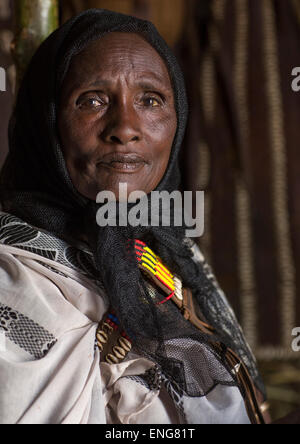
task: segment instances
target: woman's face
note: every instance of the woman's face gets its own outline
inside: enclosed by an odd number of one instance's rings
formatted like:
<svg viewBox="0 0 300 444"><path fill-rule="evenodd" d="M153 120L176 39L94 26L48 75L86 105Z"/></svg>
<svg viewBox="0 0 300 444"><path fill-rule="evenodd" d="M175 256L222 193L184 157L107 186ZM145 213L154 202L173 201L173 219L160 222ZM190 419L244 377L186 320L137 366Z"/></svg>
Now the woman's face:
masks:
<svg viewBox="0 0 300 444"><path fill-rule="evenodd" d="M128 193L138 190L148 193L155 189L163 177L167 167L177 127L177 120L173 90L168 72L164 62L158 53L139 35L131 33L110 33L89 45L82 53L74 57L63 85L58 119L60 139L67 167L73 184L82 195L94 201L98 193L104 190L113 191L118 199L119 183L127 183Z"/></svg>

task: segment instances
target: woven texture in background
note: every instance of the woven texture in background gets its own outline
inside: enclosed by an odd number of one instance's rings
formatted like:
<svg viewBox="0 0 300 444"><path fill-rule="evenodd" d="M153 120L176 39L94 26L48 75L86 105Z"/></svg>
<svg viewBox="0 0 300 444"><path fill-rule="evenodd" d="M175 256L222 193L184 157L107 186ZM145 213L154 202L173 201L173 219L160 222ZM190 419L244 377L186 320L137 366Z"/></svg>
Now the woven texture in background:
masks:
<svg viewBox="0 0 300 444"><path fill-rule="evenodd" d="M182 43L181 53L184 67L188 66L186 73L192 112L186 147L188 158L185 163L185 189L206 189L206 232L200 243L213 266L216 274L243 325L248 339L259 359L299 358L299 354L291 351L292 329L300 324L300 301L297 297L300 287L300 206L299 143L300 95L291 90L292 69L300 64L299 50L300 34L298 0L212 0L207 11L203 7L203 2L196 2L189 13L191 26Z"/></svg>

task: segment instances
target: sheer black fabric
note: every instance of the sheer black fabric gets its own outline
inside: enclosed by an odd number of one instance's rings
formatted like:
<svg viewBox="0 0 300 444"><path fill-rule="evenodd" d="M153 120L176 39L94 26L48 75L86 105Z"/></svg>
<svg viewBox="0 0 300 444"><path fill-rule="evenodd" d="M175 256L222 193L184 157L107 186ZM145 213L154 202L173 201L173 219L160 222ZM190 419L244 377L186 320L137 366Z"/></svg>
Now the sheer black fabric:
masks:
<svg viewBox="0 0 300 444"><path fill-rule="evenodd" d="M86 11L67 22L47 39L36 52L24 77L18 96L9 131L10 152L1 175L1 200L4 210L19 217L26 222L63 238L69 237L70 231L84 232L89 238L99 279L105 288L112 305L139 353L158 363L164 372L190 396L203 396L218 383L234 385L234 378L221 359L209 345L212 338L208 338L186 321L173 303L157 304L163 297L159 290L150 292L146 281L137 265L131 240L137 238L146 242L172 271L182 278L183 285L189 287L204 316L217 332L215 339L229 346L243 359L258 387L263 390L255 361L239 327L227 304L205 271L203 264L194 261L192 251L185 239L185 227L97 227L96 222L97 205L79 194L72 183L63 158L57 127L57 117L61 87L73 57L86 48L88 44L109 32L133 32L142 35L157 51L165 62L173 84L178 122L178 126L167 170L156 191L173 191L179 189L180 181L178 158L185 131L188 112L183 76L175 58L152 24L143 20L104 10L94 9ZM210 369L203 373L202 368Z"/></svg>

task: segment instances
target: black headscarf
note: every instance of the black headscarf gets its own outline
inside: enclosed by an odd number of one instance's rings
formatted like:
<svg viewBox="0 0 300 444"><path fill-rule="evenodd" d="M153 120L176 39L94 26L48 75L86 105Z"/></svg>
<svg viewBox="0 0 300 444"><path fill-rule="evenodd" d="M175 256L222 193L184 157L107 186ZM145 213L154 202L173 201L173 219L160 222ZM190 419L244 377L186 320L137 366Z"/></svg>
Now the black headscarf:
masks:
<svg viewBox="0 0 300 444"><path fill-rule="evenodd" d="M218 382L222 382L222 371L218 372L218 363L214 368L215 378L197 378L203 381L199 384L194 374L201 367L200 358L180 351L180 339L190 339L208 347L208 339L183 318L176 306L171 302L158 306L159 293L153 298L138 267L128 240L137 238L146 241L172 271L182 278L184 286L189 287L207 320L217 331L216 338L236 351L246 364L258 386L263 390L254 360L237 323L224 300L202 266L192 261L192 253L185 241L185 227L97 227L95 222L97 205L80 195L73 185L67 170L60 144L57 126L57 115L61 87L73 57L86 48L88 44L110 32L132 32L143 36L160 55L166 64L173 86L178 125L167 170L156 191L166 190L170 192L179 189L180 179L178 160L186 126L188 110L183 76L174 55L151 23L133 17L98 9L90 9L73 18L53 33L40 47L31 61L20 88L9 130L9 155L1 175L1 200L4 210L17 216L35 226L65 238L74 224L88 236L94 249L94 257L99 276L106 290L111 303L123 325L139 352L158 363L162 368L184 391L193 396L204 395ZM166 345L170 339L179 341L176 353Z"/></svg>

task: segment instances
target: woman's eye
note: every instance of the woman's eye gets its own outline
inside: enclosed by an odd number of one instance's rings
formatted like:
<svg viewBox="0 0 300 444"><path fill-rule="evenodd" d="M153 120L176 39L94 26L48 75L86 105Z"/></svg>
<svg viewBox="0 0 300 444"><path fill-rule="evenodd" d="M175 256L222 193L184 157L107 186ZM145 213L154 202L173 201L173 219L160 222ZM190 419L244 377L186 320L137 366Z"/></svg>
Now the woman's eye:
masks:
<svg viewBox="0 0 300 444"><path fill-rule="evenodd" d="M79 99L78 104L80 108L97 109L100 107L104 106L105 104L104 100L103 100L98 97L91 97L87 98Z"/></svg>
<svg viewBox="0 0 300 444"><path fill-rule="evenodd" d="M144 105L150 107L157 107L161 106L161 102L158 98L152 97L147 97L143 99L143 101Z"/></svg>

